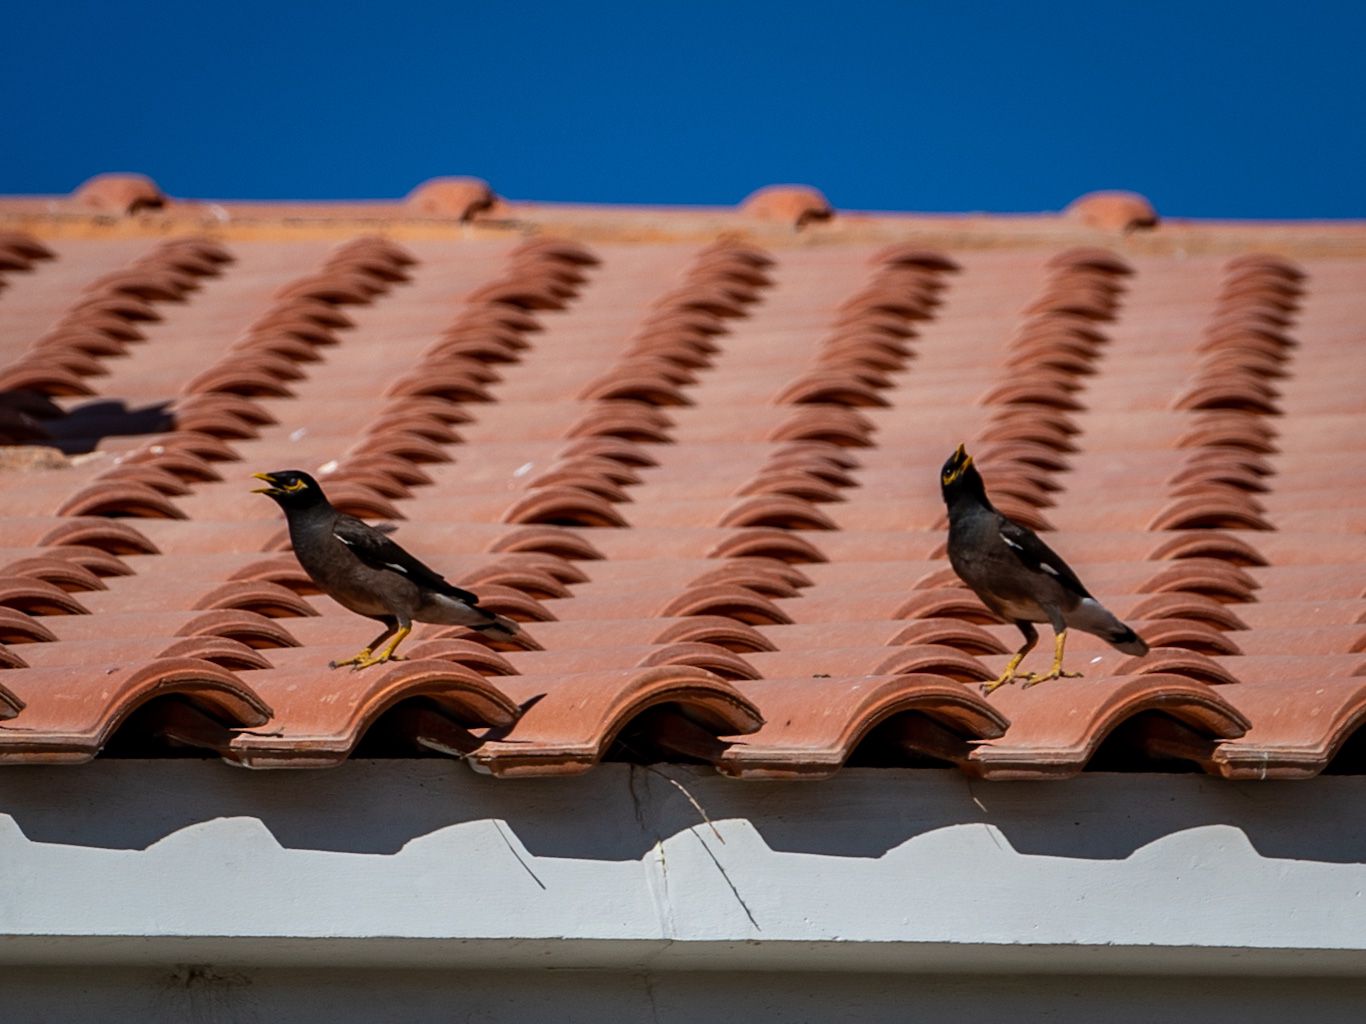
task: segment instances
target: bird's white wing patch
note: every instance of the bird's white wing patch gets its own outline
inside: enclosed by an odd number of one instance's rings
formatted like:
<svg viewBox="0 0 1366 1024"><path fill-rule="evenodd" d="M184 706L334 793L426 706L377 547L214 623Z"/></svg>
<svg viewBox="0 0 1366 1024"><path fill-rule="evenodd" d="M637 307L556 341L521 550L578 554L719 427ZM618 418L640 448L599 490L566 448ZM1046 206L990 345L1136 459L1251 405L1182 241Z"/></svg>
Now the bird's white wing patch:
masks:
<svg viewBox="0 0 1366 1024"><path fill-rule="evenodd" d="M999 534L1003 541L1010 547L1018 551L1023 551L1023 547L1019 544L1015 542L1003 533Z"/></svg>
<svg viewBox="0 0 1366 1024"><path fill-rule="evenodd" d="M349 547L354 547L354 544L345 537L334 531L334 537L341 542Z"/></svg>
<svg viewBox="0 0 1366 1024"><path fill-rule="evenodd" d="M1040 568L1044 571L1056 577L1060 575L1058 571L1051 565L1045 562L1040 562Z"/></svg>

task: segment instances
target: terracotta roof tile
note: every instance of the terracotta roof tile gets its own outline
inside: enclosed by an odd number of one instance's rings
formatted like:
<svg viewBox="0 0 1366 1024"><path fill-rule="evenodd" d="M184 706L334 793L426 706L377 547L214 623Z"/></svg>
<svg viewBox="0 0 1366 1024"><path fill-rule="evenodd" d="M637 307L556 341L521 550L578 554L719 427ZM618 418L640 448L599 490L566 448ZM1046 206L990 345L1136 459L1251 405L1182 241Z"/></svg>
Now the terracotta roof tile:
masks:
<svg viewBox="0 0 1366 1024"><path fill-rule="evenodd" d="M1085 769L1199 770L1233 778L1296 777L1353 768L1366 670L1366 514L1359 343L1366 235L1356 225L1250 226L1161 222L1143 197L1109 192L1082 197L1062 217L960 220L837 214L813 188L773 186L727 212L517 205L475 179L433 179L396 204L221 204L227 220L135 176L101 176L53 212L0 197L0 365L0 418L0 444L19 437L63 449L46 470L1 456L0 761L75 762L108 752L205 751L253 767L322 767L352 756L455 756L498 776L578 773L603 760L700 762L741 778L820 778L846 765L945 765L985 778L1064 778ZM1069 641L1069 663L1089 675L980 696L1018 642L948 570L936 471L958 442L969 444L1000 507L1042 531L1100 598L1151 642L1152 654L1134 660L1083 634ZM404 662L359 673L327 669L374 630L318 591L292 558L277 508L249 492L253 471L312 470L343 510L396 524L401 542L491 608L524 622L525 643L486 643L463 627L419 626Z"/></svg>

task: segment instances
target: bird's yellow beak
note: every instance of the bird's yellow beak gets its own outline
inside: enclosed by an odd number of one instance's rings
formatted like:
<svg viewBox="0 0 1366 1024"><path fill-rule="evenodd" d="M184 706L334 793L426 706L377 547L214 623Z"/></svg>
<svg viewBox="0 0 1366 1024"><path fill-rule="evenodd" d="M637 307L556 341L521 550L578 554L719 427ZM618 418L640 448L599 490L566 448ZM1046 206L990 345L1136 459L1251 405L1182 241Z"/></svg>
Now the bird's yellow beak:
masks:
<svg viewBox="0 0 1366 1024"><path fill-rule="evenodd" d="M271 476L265 473L256 473L251 476L256 479L264 480L273 485L270 487L253 489L252 493L261 493L265 494L278 493L278 489L274 486L274 482Z"/></svg>

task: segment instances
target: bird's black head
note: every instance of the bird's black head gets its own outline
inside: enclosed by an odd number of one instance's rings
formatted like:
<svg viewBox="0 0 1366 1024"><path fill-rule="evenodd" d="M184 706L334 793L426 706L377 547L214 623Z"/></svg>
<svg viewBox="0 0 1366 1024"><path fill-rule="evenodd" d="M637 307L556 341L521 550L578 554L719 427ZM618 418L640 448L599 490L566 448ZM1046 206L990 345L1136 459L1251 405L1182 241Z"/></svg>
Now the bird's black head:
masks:
<svg viewBox="0 0 1366 1024"><path fill-rule="evenodd" d="M966 453L965 446L960 444L957 449L945 462L941 471L941 489L946 504L952 506L956 500L972 499L986 503L985 486L981 475L973 464L972 457Z"/></svg>
<svg viewBox="0 0 1366 1024"><path fill-rule="evenodd" d="M255 489L254 493L263 493L275 500L286 512L293 510L301 510L326 503L327 499L318 483L308 473L294 470L252 474L256 478L265 481L271 486Z"/></svg>

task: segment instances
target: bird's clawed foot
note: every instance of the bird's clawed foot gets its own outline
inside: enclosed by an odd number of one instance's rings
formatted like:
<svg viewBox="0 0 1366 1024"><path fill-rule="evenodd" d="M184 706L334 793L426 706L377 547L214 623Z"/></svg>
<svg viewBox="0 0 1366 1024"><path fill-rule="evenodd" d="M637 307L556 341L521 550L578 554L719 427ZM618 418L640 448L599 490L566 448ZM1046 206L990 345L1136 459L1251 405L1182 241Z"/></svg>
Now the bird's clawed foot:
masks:
<svg viewBox="0 0 1366 1024"><path fill-rule="evenodd" d="M1084 673L1063 671L1060 667L1055 667L1043 676L1036 673L1026 673L1023 677L1022 689L1050 680L1062 678L1082 678Z"/></svg>
<svg viewBox="0 0 1366 1024"><path fill-rule="evenodd" d="M372 655L371 651L367 648L354 657L349 659L338 661L331 661L328 667L335 669L346 666L352 666L352 671L359 671L377 664L393 661L400 661L407 660L406 657L383 651L378 655Z"/></svg>
<svg viewBox="0 0 1366 1024"><path fill-rule="evenodd" d="M984 697L989 695L1000 687L1019 679L1028 679L1031 675L1027 673L1022 674L1015 672L1013 668L1009 668L998 678L990 682L981 683L981 691Z"/></svg>

